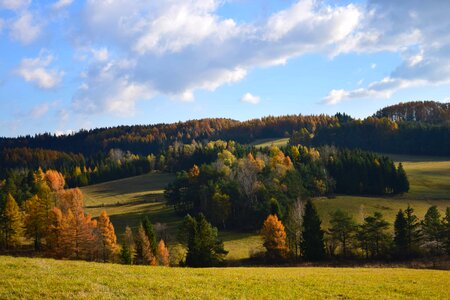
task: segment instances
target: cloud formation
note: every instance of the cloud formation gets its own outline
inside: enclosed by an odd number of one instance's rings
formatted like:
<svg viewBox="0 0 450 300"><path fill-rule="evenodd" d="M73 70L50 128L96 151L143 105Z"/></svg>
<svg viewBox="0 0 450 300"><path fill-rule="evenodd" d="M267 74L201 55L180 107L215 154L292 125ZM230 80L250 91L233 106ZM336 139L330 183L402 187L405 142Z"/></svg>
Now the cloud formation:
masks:
<svg viewBox="0 0 450 300"><path fill-rule="evenodd" d="M82 85L73 98L72 104L76 110L94 112L124 110L130 113L137 101L151 98L156 95L165 95L186 101L193 101L196 89L213 90L220 86L241 81L252 69L287 63L288 59L308 52L325 50L345 39L356 27L361 16L361 10L355 5L331 7L312 0L301 0L284 10L275 13L261 22L237 24L234 20L220 17L217 12L222 2L218 0L187 1L177 0L166 1L134 0L88 0L83 10L82 30L78 33L86 48L96 45L107 45L115 55L101 63L97 61L90 64ZM119 67L117 61L127 61L127 67ZM102 70L108 70L106 75Z"/></svg>
<svg viewBox="0 0 450 300"><path fill-rule="evenodd" d="M42 89L51 89L57 86L61 82L64 72L59 70L55 68L49 68L49 66L53 60L53 56L49 54L42 50L40 54L37 58L26 58L21 60L20 66L16 69L16 74L22 77L25 81L30 82L34 84L38 87Z"/></svg>
<svg viewBox="0 0 450 300"><path fill-rule="evenodd" d="M402 89L420 86L430 86L450 83L450 62L448 58L450 51L450 21L445 10L442 9L442 1L434 0L424 2L416 0L406 1L371 0L367 5L366 18L359 30L349 36L345 42L341 44L338 51L368 53L384 51L400 53L403 62L393 70L389 76L368 84L367 87L351 90L333 89L324 99L324 103L335 104L345 100L371 98L389 98L396 92Z"/></svg>
<svg viewBox="0 0 450 300"><path fill-rule="evenodd" d="M252 104L256 104L260 103L260 97L258 96L252 95L252 94L248 92L244 94L241 99L241 102L244 102Z"/></svg>

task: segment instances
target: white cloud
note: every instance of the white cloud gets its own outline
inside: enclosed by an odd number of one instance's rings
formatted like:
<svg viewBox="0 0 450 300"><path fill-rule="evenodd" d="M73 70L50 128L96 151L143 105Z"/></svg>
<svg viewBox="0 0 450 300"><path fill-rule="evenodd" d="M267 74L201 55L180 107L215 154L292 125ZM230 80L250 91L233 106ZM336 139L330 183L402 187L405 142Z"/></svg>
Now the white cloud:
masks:
<svg viewBox="0 0 450 300"><path fill-rule="evenodd" d="M31 2L31 0L0 0L0 8L12 10L17 10L28 6Z"/></svg>
<svg viewBox="0 0 450 300"><path fill-rule="evenodd" d="M398 91L404 89L421 86L432 86L450 83L450 62L447 57L450 52L450 21L446 11L442 9L442 2L438 0L422 1L417 0L405 1L372 0L368 3L364 20L356 32L348 36L342 44L338 46L335 54L344 52L369 53L385 51L389 51L400 54L403 61L387 77L369 84L364 88L349 90L334 89L323 99L324 103L335 104L347 99L380 98L388 98Z"/></svg>
<svg viewBox="0 0 450 300"><path fill-rule="evenodd" d="M17 68L16 73L24 79L25 81L33 83L38 87L42 89L50 89L56 87L60 82L64 74L63 72L56 69L52 69L48 68L51 63L53 59L53 56L42 51L37 58L28 58L22 59L20 66Z"/></svg>
<svg viewBox="0 0 450 300"><path fill-rule="evenodd" d="M247 92L241 98L241 102L249 103L252 104L256 104L260 103L260 97L258 96L252 95L251 93Z"/></svg>
<svg viewBox="0 0 450 300"><path fill-rule="evenodd" d="M111 78L105 78L100 85L114 86L115 94L120 94L120 88L127 90L131 84L140 92L128 93L123 105L128 109L132 109L137 101L152 95L163 94L184 101L193 101L196 89L213 90L220 86L240 81L254 68L283 64L291 58L308 52L323 51L343 41L356 27L361 16L360 8L353 5L335 7L327 6L312 0L300 0L287 9L280 11L257 23L237 23L233 20L220 17L217 12L223 0L177 0L165 1L137 0L87 0L82 15L79 37L83 47L91 48L95 45L106 45L115 55L114 59L109 58L103 61L103 66L122 60L129 60L133 64L126 68L115 67ZM96 83L98 74L91 71L101 69L99 62L90 62L89 70L83 79L89 88L79 90L73 99L74 107L83 108L91 107L88 111L95 112L103 111L110 103L120 101L117 97L111 97L110 93L102 92L91 83Z"/></svg>
<svg viewBox="0 0 450 300"><path fill-rule="evenodd" d="M59 0L53 4L52 7L53 9L58 10L63 9L71 5L73 1L74 0Z"/></svg>
<svg viewBox="0 0 450 300"><path fill-rule="evenodd" d="M10 34L13 39L18 41L25 45L31 43L37 39L41 33L41 25L37 23L34 19L33 15L29 11L25 11L15 20L11 23L10 28Z"/></svg>
<svg viewBox="0 0 450 300"><path fill-rule="evenodd" d="M375 69L377 66L377 64L376 63L372 63L371 65L371 69Z"/></svg>

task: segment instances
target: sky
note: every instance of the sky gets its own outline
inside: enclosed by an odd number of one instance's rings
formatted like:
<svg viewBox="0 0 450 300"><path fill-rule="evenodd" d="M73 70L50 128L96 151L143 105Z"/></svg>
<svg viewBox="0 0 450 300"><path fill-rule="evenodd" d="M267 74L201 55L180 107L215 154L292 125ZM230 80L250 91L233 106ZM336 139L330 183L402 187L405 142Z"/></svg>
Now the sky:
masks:
<svg viewBox="0 0 450 300"><path fill-rule="evenodd" d="M211 117L222 117L244 120L271 115L302 114L333 114L343 112L359 118L367 117L382 107L400 102L420 100L450 101L450 35L449 0L416 0L402 1L380 0L355 1L347 0L126 0L0 0L0 136L16 136L48 132L58 134L70 133L77 130L124 125L165 123Z"/></svg>

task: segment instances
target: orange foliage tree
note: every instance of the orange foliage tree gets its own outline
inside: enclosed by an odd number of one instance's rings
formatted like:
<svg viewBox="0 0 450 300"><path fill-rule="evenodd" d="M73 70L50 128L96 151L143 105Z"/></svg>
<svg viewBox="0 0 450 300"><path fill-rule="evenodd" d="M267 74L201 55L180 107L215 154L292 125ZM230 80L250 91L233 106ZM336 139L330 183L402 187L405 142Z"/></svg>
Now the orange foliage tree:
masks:
<svg viewBox="0 0 450 300"><path fill-rule="evenodd" d="M264 222L263 227L261 231L264 241L264 247L266 248L268 257L271 259L282 259L286 257L288 249L286 241L286 236L285 227L276 215L269 215L267 219Z"/></svg>
<svg viewBox="0 0 450 300"><path fill-rule="evenodd" d="M151 265L156 265L157 263L156 259L153 254L150 242L142 224L141 224L138 230L138 231L135 244L136 244L136 264Z"/></svg>
<svg viewBox="0 0 450 300"><path fill-rule="evenodd" d="M65 184L65 180L63 175L59 172L54 170L47 170L45 173L45 179L48 185L52 190L53 191L59 191L63 189L64 189Z"/></svg>
<svg viewBox="0 0 450 300"><path fill-rule="evenodd" d="M169 253L168 249L165 244L163 240L161 239L158 244L157 250L156 254L157 254L158 265L163 266L169 266Z"/></svg>
<svg viewBox="0 0 450 300"><path fill-rule="evenodd" d="M113 261L115 256L118 251L117 239L113 225L110 220L106 212L107 211L102 211L99 217L97 225L100 234L99 238L101 246L101 251L104 262L109 261Z"/></svg>

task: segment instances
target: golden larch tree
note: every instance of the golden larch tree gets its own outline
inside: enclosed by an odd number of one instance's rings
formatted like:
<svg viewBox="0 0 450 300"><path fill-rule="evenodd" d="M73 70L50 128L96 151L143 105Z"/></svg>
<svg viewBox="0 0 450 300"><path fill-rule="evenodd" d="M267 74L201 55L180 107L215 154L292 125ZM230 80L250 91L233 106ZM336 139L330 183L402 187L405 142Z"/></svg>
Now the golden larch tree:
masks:
<svg viewBox="0 0 450 300"><path fill-rule="evenodd" d="M64 189L65 184L65 180L63 175L59 172L54 170L47 170L45 173L45 180L52 191L59 191L63 189Z"/></svg>
<svg viewBox="0 0 450 300"><path fill-rule="evenodd" d="M47 231L46 244L48 251L52 256L57 257L62 257L64 253L63 252L63 233L65 229L64 224L63 215L60 209L55 207L49 212L49 222Z"/></svg>
<svg viewBox="0 0 450 300"><path fill-rule="evenodd" d="M141 224L138 230L136 241L136 263L138 264L151 265L156 265L157 263L156 259L153 254L152 251L151 244L145 232L144 228Z"/></svg>
<svg viewBox="0 0 450 300"><path fill-rule="evenodd" d="M170 261L169 258L169 252L164 242L165 241L161 239L158 244L157 250L156 254L157 254L158 265L163 266L169 266Z"/></svg>
<svg viewBox="0 0 450 300"><path fill-rule="evenodd" d="M113 225L110 220L106 212L107 211L102 211L98 219L97 225L100 236L99 237L99 241L101 245L101 252L104 262L109 261L113 261L114 257L117 253L119 248L118 249L117 239Z"/></svg>
<svg viewBox="0 0 450 300"><path fill-rule="evenodd" d="M264 222L263 227L261 231L264 241L264 247L266 248L268 257L271 259L282 259L286 257L288 248L286 241L286 236L285 227L276 215L269 215L267 219Z"/></svg>
<svg viewBox="0 0 450 300"><path fill-rule="evenodd" d="M3 238L6 248L12 247L18 244L23 233L23 229L22 216L16 201L11 194L7 194L6 201L3 213L3 233L4 237Z"/></svg>

